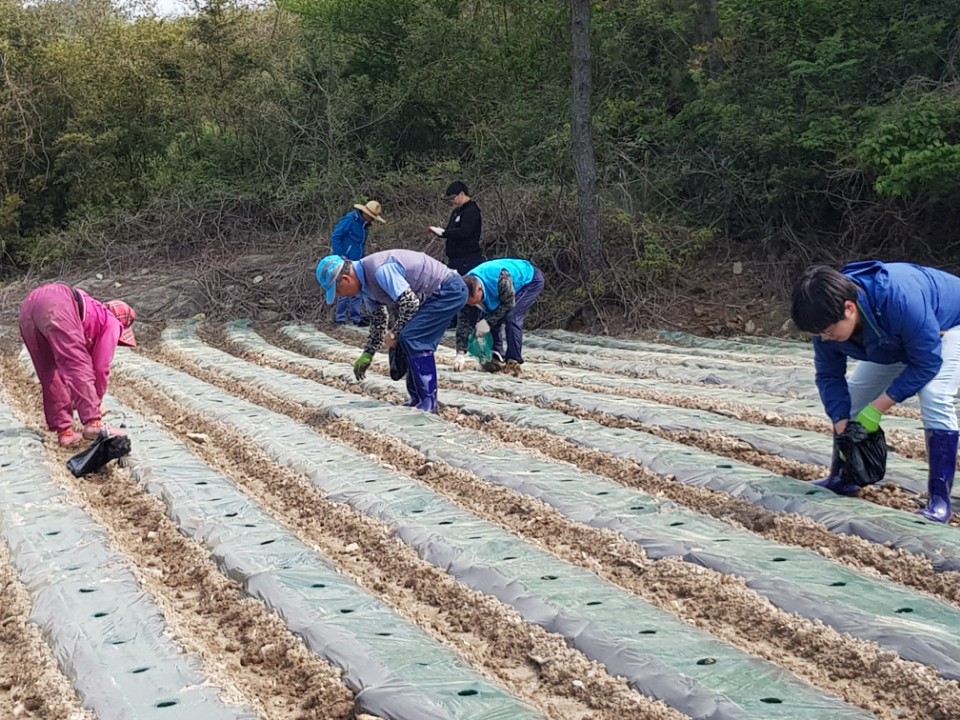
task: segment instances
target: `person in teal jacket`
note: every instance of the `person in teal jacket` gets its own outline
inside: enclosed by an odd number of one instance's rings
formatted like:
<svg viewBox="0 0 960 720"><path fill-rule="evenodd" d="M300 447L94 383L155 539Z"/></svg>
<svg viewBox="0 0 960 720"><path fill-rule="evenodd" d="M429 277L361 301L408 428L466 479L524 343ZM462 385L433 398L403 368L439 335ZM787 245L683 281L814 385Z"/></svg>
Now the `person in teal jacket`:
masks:
<svg viewBox="0 0 960 720"><path fill-rule="evenodd" d="M928 504L921 514L934 521L947 523L951 516L951 494L955 475L958 444L958 422L954 398L960 384L960 277L936 269L911 264L867 261L847 265L839 271L825 266L809 267L794 287L791 315L798 328L814 334L815 371L818 390L836 434L842 433L852 417L869 432L876 432L885 413L895 405L917 394L920 404L928 456ZM817 483L839 494L855 494L860 488L840 479L841 459L835 449L830 477ZM847 357L861 361L847 379Z"/></svg>
<svg viewBox="0 0 960 720"><path fill-rule="evenodd" d="M503 258L484 262L471 269L464 277L468 292L467 306L460 312L457 325L455 371L462 371L466 365L466 353L471 331L474 327L479 341L489 332L493 334L494 365L488 369L502 369L517 375L523 362L522 353L524 318L545 286L542 272L527 260ZM502 329L506 327L506 352L504 353Z"/></svg>

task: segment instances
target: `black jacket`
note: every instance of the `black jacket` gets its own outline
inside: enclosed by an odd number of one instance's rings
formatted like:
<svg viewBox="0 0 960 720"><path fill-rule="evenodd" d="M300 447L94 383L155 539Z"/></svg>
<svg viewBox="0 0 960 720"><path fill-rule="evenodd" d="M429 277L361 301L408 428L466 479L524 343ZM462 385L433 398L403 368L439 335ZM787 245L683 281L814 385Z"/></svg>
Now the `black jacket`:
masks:
<svg viewBox="0 0 960 720"><path fill-rule="evenodd" d="M453 209L444 232L446 254L449 260L482 255L480 240L482 221L479 207L475 201L471 200L460 207Z"/></svg>

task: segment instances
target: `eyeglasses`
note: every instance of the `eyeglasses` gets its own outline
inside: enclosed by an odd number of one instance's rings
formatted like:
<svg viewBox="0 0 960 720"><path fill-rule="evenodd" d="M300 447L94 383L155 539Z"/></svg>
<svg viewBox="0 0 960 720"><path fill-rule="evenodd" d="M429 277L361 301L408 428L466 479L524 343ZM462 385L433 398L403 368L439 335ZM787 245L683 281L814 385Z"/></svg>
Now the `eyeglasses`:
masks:
<svg viewBox="0 0 960 720"><path fill-rule="evenodd" d="M842 329L838 327L844 319L842 319L834 323L821 330L821 331L814 334L821 338L821 340L835 340L838 334L838 330L842 332Z"/></svg>

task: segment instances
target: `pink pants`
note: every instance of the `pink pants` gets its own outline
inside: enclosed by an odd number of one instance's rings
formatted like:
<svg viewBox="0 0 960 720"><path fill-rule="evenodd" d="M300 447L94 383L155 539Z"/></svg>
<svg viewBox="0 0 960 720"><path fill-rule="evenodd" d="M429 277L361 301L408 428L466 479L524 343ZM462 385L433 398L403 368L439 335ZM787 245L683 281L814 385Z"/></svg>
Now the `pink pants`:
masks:
<svg viewBox="0 0 960 720"><path fill-rule="evenodd" d="M45 418L48 428L56 431L69 429L72 425L74 408L84 424L100 418L100 398L96 390L95 373L91 353L72 289L65 284L49 284L38 288L31 292L21 306L19 324L21 336L32 360L41 385Z"/></svg>

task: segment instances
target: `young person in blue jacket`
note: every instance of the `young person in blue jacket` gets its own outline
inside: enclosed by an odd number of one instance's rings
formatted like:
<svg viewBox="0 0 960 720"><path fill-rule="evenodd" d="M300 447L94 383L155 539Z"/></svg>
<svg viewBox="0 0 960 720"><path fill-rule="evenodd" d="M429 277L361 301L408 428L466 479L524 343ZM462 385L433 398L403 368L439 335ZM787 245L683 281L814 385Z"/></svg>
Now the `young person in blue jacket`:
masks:
<svg viewBox="0 0 960 720"><path fill-rule="evenodd" d="M511 374L517 375L523 362L522 355L523 333L525 316L544 288L544 277L539 269L527 260L503 258L481 263L469 271L464 277L468 292L467 306L462 309L459 315L456 336L457 355L454 364L454 371L462 371L466 364L466 355L471 331L475 326L478 339L482 339L490 331L493 335L493 352L498 364L504 363L503 369ZM504 350L502 329L506 328L506 350ZM486 322L478 322L481 318Z"/></svg>
<svg viewBox="0 0 960 720"><path fill-rule="evenodd" d="M867 261L849 264L839 271L822 265L808 268L793 289L792 318L799 329L814 334L816 381L823 404L837 434L842 433L852 417L869 432L875 432L888 409L914 395L918 395L925 432L928 460L928 504L921 514L932 521L947 523L951 516L951 495L957 462L958 422L954 399L960 383L960 277L935 269L911 264ZM835 448L830 477L817 483L839 494L853 495L860 487L840 480L839 472L842 462ZM861 361L846 379L847 357Z"/></svg>
<svg viewBox="0 0 960 720"><path fill-rule="evenodd" d="M366 253L366 246L371 222L387 223L382 214L382 207L378 201L372 200L363 205L357 204L339 221L330 238L332 254L351 260L360 260ZM335 323L340 326L350 320L354 325L363 326L368 325L361 313L361 302L359 297L341 297L336 302Z"/></svg>

